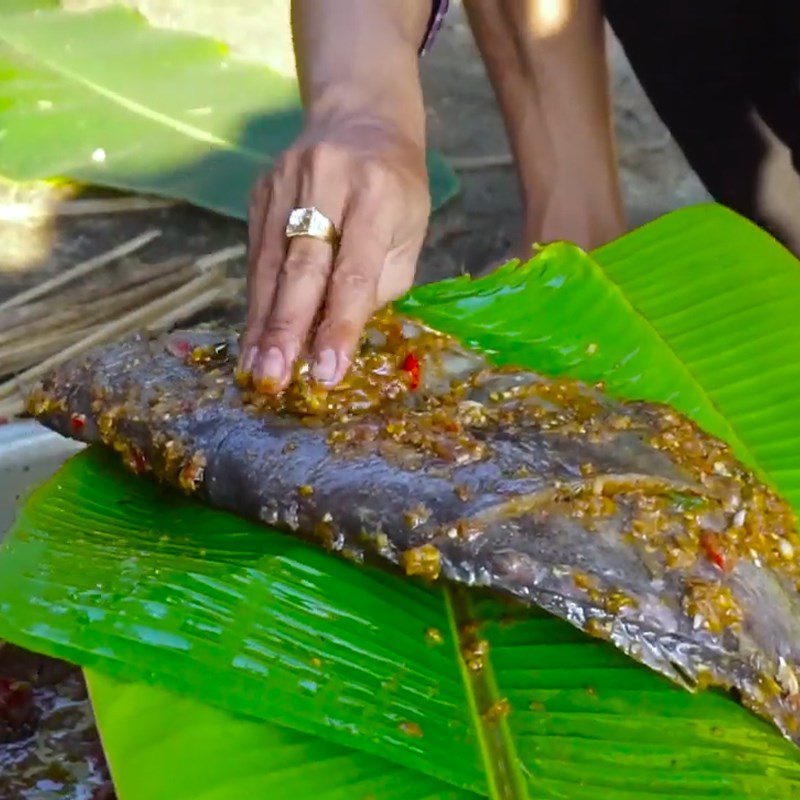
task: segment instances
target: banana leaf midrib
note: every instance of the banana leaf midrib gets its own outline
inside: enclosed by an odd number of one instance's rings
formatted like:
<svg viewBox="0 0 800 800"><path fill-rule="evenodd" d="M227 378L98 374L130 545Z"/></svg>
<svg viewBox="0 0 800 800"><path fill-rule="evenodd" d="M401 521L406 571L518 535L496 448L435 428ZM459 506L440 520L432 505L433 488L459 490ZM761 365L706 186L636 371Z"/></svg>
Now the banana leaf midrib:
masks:
<svg viewBox="0 0 800 800"><path fill-rule="evenodd" d="M486 716L495 704L503 701L496 682L491 662L491 649L486 656L480 670L471 670L465 661L464 650L468 643L464 632L477 625L464 587L447 585L443 589L452 638L457 650L456 657L468 700L470 713L476 733L487 778L489 796L494 800L529 800L530 796L520 768L521 761L515 747L505 714L493 721Z"/></svg>

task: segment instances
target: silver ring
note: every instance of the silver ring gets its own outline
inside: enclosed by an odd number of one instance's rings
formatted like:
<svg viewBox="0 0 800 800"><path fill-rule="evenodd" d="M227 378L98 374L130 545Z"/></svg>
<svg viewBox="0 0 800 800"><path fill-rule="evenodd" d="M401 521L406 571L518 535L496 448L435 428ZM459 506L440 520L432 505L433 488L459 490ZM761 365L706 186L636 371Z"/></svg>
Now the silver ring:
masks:
<svg viewBox="0 0 800 800"><path fill-rule="evenodd" d="M292 209L285 231L286 238L290 238L302 236L318 239L334 246L338 244L340 235L336 227L331 220L314 207L301 207Z"/></svg>

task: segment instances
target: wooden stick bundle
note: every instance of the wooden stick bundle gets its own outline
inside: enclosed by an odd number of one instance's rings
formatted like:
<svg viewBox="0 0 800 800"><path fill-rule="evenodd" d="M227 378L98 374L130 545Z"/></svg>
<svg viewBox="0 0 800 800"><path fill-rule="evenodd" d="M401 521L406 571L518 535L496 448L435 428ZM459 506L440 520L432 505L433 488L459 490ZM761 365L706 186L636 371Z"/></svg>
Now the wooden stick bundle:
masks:
<svg viewBox="0 0 800 800"><path fill-rule="evenodd" d="M124 261L159 236L161 231L148 232L83 262L35 287L21 292L0 305L0 376L11 376L0 384L0 419L23 413L25 395L33 382L49 370L95 346L143 328L156 331L165 330L216 304L229 301L243 289L243 281L226 279L222 265L242 255L245 247L237 245L206 254L192 262L185 257L154 264ZM116 267L101 274L103 279L87 285L86 277L112 265Z"/></svg>

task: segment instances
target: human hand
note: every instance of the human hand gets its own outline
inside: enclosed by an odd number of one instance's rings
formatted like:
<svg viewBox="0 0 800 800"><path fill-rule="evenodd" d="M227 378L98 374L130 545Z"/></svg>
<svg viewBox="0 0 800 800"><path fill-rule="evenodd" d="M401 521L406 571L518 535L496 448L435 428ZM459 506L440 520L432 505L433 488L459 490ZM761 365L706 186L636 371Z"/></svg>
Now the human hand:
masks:
<svg viewBox="0 0 800 800"><path fill-rule="evenodd" d="M375 310L410 289L426 230L430 209L424 149L383 123L371 121L308 129L254 187L249 214L248 311L240 368L263 391L278 391L288 384L295 359L307 352L311 359L311 376L324 385L336 385L344 376L367 319ZM292 208L314 207L331 220L341 234L338 247L308 236L286 239L285 230Z"/></svg>

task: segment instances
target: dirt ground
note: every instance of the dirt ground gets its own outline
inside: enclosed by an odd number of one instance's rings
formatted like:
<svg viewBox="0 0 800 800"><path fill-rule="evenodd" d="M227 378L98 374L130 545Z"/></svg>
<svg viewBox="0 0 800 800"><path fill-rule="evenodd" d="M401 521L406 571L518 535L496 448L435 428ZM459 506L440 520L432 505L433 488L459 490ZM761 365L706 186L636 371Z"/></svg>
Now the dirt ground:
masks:
<svg viewBox="0 0 800 800"><path fill-rule="evenodd" d="M439 39L422 64L431 145L453 158L506 154L507 145L493 97L459 2L454 2ZM620 163L629 223L632 228L673 208L707 199L705 192L651 108L617 43L609 36L609 46ZM519 206L513 168L501 167L461 172L462 194L433 218L418 277L422 282L482 268L503 255L515 236ZM183 206L164 211L63 220L43 246L52 249L40 270L0 275L0 298L56 270L157 225L164 233L157 246L147 251L148 260L176 253L203 253L244 239L244 225ZM213 0L125 0L145 13L154 25L181 28L223 39L236 51L285 72L293 72L291 44L286 23L286 0L230 0L223 6ZM75 9L109 4L109 0L64 0L65 5ZM6 225L5 236L13 234L19 239L31 238L24 228L11 232Z"/></svg>

